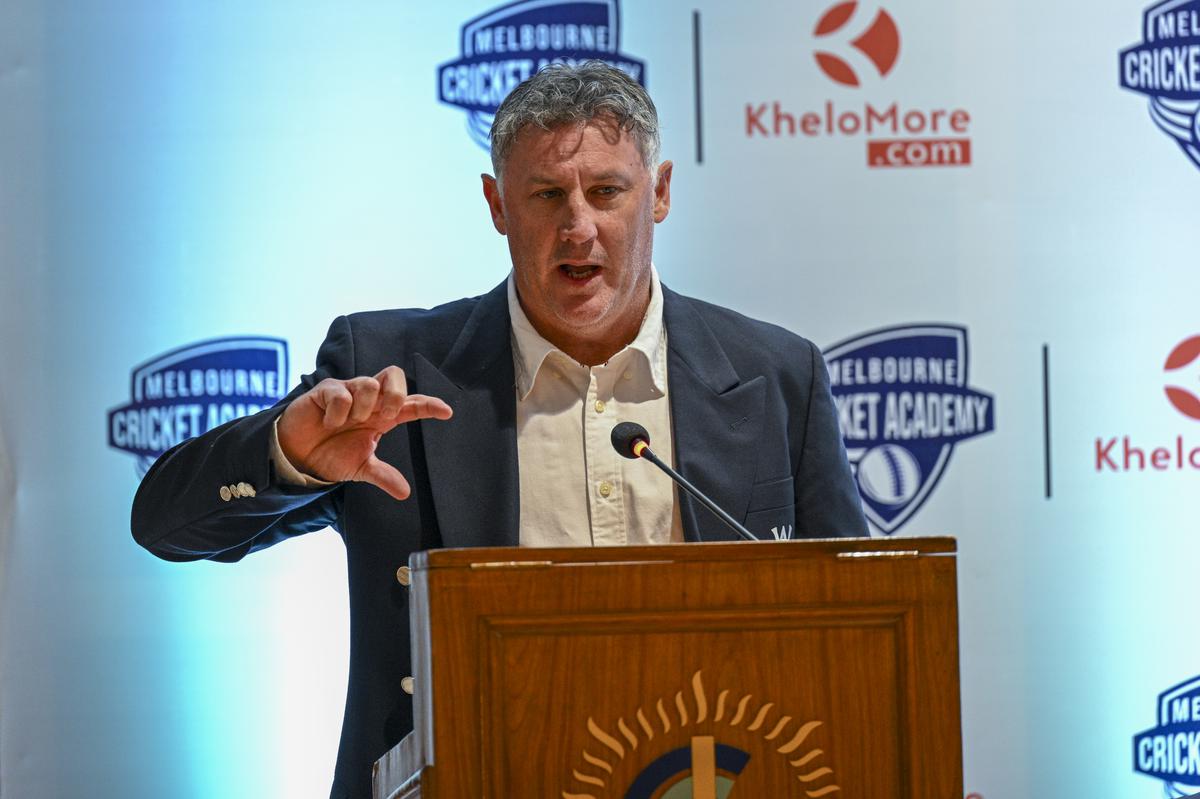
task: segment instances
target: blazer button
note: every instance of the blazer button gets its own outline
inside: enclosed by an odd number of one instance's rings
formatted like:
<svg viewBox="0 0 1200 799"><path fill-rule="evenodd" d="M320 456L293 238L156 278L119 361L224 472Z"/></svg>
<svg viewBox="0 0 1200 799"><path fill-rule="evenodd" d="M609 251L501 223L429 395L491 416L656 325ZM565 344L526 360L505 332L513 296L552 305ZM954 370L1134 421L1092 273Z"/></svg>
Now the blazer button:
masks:
<svg viewBox="0 0 1200 799"><path fill-rule="evenodd" d="M221 486L219 493L222 500L226 502L230 501L233 495L228 486Z"/></svg>
<svg viewBox="0 0 1200 799"><path fill-rule="evenodd" d="M242 497L254 497L256 493L253 487L249 484L245 482L241 482L236 485Z"/></svg>
<svg viewBox="0 0 1200 799"><path fill-rule="evenodd" d="M414 682L413 677L407 676L401 679L401 687L404 692L410 695L412 695L414 691Z"/></svg>
<svg viewBox="0 0 1200 799"><path fill-rule="evenodd" d="M411 585L411 575L409 567L405 566L400 566L396 572L396 578L401 585L407 587Z"/></svg>

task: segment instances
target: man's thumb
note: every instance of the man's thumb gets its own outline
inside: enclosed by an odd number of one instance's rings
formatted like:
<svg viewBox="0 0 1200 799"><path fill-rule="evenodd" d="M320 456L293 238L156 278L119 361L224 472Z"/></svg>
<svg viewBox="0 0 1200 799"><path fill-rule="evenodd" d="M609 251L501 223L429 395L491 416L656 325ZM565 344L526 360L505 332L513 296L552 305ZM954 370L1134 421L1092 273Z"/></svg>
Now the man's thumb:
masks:
<svg viewBox="0 0 1200 799"><path fill-rule="evenodd" d="M411 489L409 484L402 474L393 466L381 460L372 454L363 465L355 479L362 482L366 482L376 486L398 500L405 500L411 495Z"/></svg>

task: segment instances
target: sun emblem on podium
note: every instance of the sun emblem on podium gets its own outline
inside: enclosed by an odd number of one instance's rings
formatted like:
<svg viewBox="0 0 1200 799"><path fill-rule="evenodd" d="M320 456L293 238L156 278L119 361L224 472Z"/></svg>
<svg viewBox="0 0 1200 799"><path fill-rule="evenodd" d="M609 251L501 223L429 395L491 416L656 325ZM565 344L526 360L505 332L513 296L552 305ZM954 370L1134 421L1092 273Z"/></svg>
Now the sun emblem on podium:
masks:
<svg viewBox="0 0 1200 799"><path fill-rule="evenodd" d="M589 716L586 727L594 745L581 753L582 765L571 772L575 789L561 791L561 799L599 799L603 796L620 796L624 799L727 799L751 758L751 753L720 741L719 727L713 734L693 734L688 745L673 749L653 759L636 775L623 794L614 782L617 764L635 755L640 746L653 747L655 739L699 725L727 725L732 731L759 734L785 767L793 771L804 795L812 799L834 795L841 791L831 767L821 764L823 750L805 745L808 738L823 722L818 720L800 721L776 712L774 702L759 702L749 693L738 698L728 689L719 691L711 702L700 670L692 676L690 692L678 691L670 702L660 698L635 711L631 723L619 717L613 729L604 729Z"/></svg>

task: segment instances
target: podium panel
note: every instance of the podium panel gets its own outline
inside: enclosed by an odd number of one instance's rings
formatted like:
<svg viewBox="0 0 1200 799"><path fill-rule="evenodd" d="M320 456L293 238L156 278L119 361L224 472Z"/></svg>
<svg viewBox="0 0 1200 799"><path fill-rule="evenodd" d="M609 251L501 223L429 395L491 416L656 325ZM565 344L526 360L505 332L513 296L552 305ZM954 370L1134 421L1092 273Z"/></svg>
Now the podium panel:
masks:
<svg viewBox="0 0 1200 799"><path fill-rule="evenodd" d="M559 797L563 799L719 799L723 797L870 797L874 799L961 799L962 791L953 541L946 538L688 545L597 550L441 550L413 556L417 730L403 745L404 767L392 763L391 784L408 783L396 796L455 797Z"/></svg>

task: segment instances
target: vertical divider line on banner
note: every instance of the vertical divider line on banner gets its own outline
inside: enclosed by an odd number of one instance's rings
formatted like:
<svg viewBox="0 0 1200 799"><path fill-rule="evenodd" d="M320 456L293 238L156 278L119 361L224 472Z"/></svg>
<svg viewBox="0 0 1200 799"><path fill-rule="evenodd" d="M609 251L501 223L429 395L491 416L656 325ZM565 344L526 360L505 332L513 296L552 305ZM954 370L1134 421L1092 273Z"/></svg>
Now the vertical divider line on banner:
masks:
<svg viewBox="0 0 1200 799"><path fill-rule="evenodd" d="M703 164L703 125L702 102L701 51L701 26L699 10L693 10L693 63L696 142L696 160L697 164Z"/></svg>
<svg viewBox="0 0 1200 799"><path fill-rule="evenodd" d="M1051 467L1051 438L1049 368L1049 351L1048 344L1043 344L1042 349L1043 412L1045 491L1045 498L1049 500L1052 496Z"/></svg>
<svg viewBox="0 0 1200 799"><path fill-rule="evenodd" d="M2 428L0 428L0 686L5 684L5 662L3 656L10 645L7 639L8 620L2 609L10 607L7 600L9 580L8 572L11 561L9 553L15 524L16 482ZM4 725L0 723L0 767L3 763L3 742ZM0 768L0 796L4 796L4 786L6 778L3 768ZM6 713L3 704L4 694L0 690L0 719Z"/></svg>

